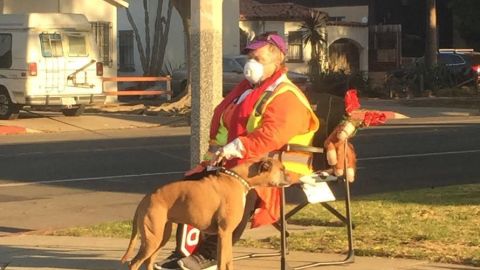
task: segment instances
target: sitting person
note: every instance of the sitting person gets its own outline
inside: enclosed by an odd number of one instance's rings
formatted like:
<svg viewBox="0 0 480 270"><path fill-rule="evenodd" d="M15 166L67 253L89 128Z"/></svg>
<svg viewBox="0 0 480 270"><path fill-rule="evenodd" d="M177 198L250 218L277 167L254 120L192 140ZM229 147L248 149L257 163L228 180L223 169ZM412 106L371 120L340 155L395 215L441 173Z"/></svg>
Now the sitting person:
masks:
<svg viewBox="0 0 480 270"><path fill-rule="evenodd" d="M272 156L285 145L290 143L308 146L312 144L313 137L319 126L319 121L302 91L287 78L287 72L285 65L286 45L282 37L276 34L262 34L248 44L245 50L248 60L245 65L244 70L245 79L232 90L215 109L211 123L209 152L206 159L210 162L203 162L204 166L192 173L188 173L186 179L199 179L209 173L205 168L209 165L214 165L222 160L226 160L225 167L230 168L248 159L260 158L268 155ZM247 193L243 219L233 233L233 243L239 240L247 224L251 220L252 227L273 223L278 220L280 212L280 188L254 188ZM179 248L183 224L178 226L177 233L177 247L175 252L162 263L156 264L156 269L188 269L192 270L209 269L216 269L217 241L217 235L205 235L192 255L182 258ZM296 175L303 175L311 173L309 162L311 158L311 154L290 152L282 157L286 169Z"/></svg>

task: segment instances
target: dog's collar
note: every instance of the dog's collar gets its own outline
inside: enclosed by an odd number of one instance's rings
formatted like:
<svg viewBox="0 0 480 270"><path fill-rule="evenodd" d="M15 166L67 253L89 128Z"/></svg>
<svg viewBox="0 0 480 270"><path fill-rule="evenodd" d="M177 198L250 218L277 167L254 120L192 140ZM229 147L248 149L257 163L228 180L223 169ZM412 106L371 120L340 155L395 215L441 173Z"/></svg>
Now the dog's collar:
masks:
<svg viewBox="0 0 480 270"><path fill-rule="evenodd" d="M240 181L241 184L245 187L247 191L251 190L252 188L248 182L242 177L235 172L227 169L223 167L219 167L221 168L218 168L218 172L220 172L228 175L231 176Z"/></svg>

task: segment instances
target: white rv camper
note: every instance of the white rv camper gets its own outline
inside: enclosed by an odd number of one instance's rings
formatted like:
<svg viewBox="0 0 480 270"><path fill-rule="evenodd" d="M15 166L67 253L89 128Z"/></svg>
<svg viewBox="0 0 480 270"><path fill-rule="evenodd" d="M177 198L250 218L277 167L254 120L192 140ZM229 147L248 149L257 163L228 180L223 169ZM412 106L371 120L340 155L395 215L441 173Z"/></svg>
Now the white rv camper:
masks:
<svg viewBox="0 0 480 270"><path fill-rule="evenodd" d="M47 107L58 107L66 116L73 116L81 114L86 104L98 101L104 101L105 97L102 92L102 86L103 64L99 61L98 50L92 36L90 24L84 15L78 14L43 13L32 13L28 14L12 14L0 15L0 119L13 119L17 117L20 109L24 106L29 106L35 109L41 109Z"/></svg>

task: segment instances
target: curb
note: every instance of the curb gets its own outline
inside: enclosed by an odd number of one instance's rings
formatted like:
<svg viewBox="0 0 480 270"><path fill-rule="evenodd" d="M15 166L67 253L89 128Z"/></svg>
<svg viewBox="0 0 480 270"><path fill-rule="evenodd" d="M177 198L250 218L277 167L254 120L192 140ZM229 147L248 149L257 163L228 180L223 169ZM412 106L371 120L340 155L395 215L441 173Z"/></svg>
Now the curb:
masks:
<svg viewBox="0 0 480 270"><path fill-rule="evenodd" d="M22 134L27 133L27 129L23 127L15 126L6 126L0 125L0 135L5 135Z"/></svg>
<svg viewBox="0 0 480 270"><path fill-rule="evenodd" d="M0 135L16 135L30 133L43 133L42 131L28 128L17 126L8 126L0 125Z"/></svg>
<svg viewBox="0 0 480 270"><path fill-rule="evenodd" d="M379 111L385 114L387 118L387 120L390 119L402 119L411 118L407 116L396 112L390 111Z"/></svg>

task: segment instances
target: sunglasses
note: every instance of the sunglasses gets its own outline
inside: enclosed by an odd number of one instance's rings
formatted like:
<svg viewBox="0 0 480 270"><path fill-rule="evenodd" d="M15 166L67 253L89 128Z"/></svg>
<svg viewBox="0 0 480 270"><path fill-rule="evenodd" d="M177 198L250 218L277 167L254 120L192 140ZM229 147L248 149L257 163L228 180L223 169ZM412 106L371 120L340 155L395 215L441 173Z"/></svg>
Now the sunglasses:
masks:
<svg viewBox="0 0 480 270"><path fill-rule="evenodd" d="M278 42L278 41L274 40L276 39L272 37L272 34L263 34L254 39L258 41L265 41L273 45L274 45L279 48L282 48Z"/></svg>

